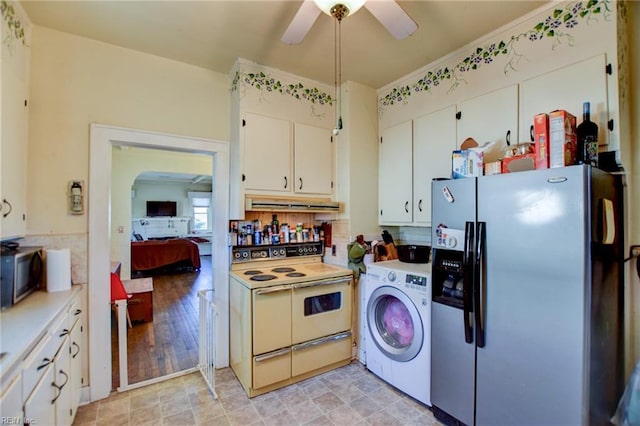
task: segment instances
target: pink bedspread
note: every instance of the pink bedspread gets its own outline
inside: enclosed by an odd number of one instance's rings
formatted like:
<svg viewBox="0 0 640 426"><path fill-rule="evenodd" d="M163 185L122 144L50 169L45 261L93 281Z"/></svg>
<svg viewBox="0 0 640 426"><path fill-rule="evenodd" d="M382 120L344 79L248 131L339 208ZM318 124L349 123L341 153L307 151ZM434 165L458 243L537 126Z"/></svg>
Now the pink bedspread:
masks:
<svg viewBox="0 0 640 426"><path fill-rule="evenodd" d="M178 263L184 261L190 261L193 269L200 269L200 259L198 245L194 242L188 239L172 239L168 240L155 240L136 242L131 242L131 269L138 271L148 270Z"/></svg>

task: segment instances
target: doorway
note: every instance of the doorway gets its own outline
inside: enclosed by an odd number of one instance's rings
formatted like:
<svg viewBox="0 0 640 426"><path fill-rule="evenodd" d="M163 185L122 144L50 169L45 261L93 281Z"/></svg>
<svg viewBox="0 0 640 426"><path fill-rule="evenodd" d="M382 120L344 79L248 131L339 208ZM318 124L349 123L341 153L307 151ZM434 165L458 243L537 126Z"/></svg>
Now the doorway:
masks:
<svg viewBox="0 0 640 426"><path fill-rule="evenodd" d="M112 231L111 214L112 205L111 194L112 167L111 151L114 146L126 146L211 155L213 162L212 203L216 206L225 206L214 210L212 222L212 281L215 292L214 301L219 309L216 324L216 367L228 366L228 276L229 254L227 247L227 236L229 193L229 142L165 134L161 133L92 124L90 129L89 212L89 315L90 401L101 399L109 395L111 388L111 342L109 281Z"/></svg>
<svg viewBox="0 0 640 426"><path fill-rule="evenodd" d="M198 366L198 340L199 336L198 311L198 291L212 288L211 267L211 237L212 155L143 148L117 146L112 148L111 217L112 227L111 260L121 266L119 273L127 289L133 295L128 301L128 325L121 339L115 314L112 320L112 389L118 389L147 384L173 376L195 371ZM120 369L120 340L128 355L121 360L125 365ZM195 214L196 209L204 211L200 217ZM120 377L126 371L127 377Z"/></svg>

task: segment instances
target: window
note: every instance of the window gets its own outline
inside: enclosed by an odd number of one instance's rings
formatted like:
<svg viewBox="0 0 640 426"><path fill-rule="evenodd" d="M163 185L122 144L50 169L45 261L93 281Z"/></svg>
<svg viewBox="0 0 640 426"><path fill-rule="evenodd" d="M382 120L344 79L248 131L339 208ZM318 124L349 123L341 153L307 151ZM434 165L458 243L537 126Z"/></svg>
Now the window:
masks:
<svg viewBox="0 0 640 426"><path fill-rule="evenodd" d="M193 221L192 222L192 232L202 232L211 231L211 193L207 192L189 192L189 196Z"/></svg>

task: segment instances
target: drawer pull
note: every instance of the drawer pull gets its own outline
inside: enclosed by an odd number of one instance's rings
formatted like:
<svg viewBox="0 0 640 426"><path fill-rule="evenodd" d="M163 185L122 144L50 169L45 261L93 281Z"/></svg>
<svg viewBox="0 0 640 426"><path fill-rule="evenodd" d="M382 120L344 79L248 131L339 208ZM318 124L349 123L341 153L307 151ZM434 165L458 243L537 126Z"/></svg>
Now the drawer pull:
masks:
<svg viewBox="0 0 640 426"><path fill-rule="evenodd" d="M64 375L65 379L64 383L60 386L58 385L54 382L52 382L52 386L56 388L58 391L58 393L52 401L51 404L54 404L61 394L62 393L62 389L65 387L69 380L69 377L67 373L65 373L61 368L59 371L60 374Z"/></svg>
<svg viewBox="0 0 640 426"><path fill-rule="evenodd" d="M325 337L315 340L292 346L292 350L296 351L327 343L334 341L341 340L347 338L351 336L350 330L345 332Z"/></svg>
<svg viewBox="0 0 640 426"><path fill-rule="evenodd" d="M72 342L72 345L76 347L77 349L76 353L74 354L72 354L72 358L75 358L80 352L80 347L76 342Z"/></svg>
<svg viewBox="0 0 640 426"><path fill-rule="evenodd" d="M280 356L289 353L292 349L288 347L273 352L258 356L255 357L255 362L260 362Z"/></svg>
<svg viewBox="0 0 640 426"><path fill-rule="evenodd" d="M51 364L52 361L48 358L44 358L43 361L43 363L39 366L37 367L37 371L38 371L44 368L50 364Z"/></svg>
<svg viewBox="0 0 640 426"><path fill-rule="evenodd" d="M330 280L325 280L313 282L303 283L297 284L293 286L293 287L297 289L320 286L337 284L344 283L350 283L351 279L351 277L345 277L345 278Z"/></svg>
<svg viewBox="0 0 640 426"><path fill-rule="evenodd" d="M292 288L289 286L276 286L274 287L269 287L255 290L255 295L260 295L272 293L289 290Z"/></svg>

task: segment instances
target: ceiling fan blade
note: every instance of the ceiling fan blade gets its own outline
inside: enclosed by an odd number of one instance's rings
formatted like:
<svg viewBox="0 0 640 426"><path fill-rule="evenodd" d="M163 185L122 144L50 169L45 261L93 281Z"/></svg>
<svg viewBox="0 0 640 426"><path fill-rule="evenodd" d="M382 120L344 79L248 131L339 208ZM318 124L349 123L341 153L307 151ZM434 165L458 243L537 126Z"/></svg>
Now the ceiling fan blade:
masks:
<svg viewBox="0 0 640 426"><path fill-rule="evenodd" d="M292 44L297 44L302 41L320 14L321 11L312 0L305 0L300 7L281 39L283 43Z"/></svg>
<svg viewBox="0 0 640 426"><path fill-rule="evenodd" d="M403 39L411 35L417 29L417 25L413 20L400 6L395 0L370 0L365 3L365 7L369 10L376 19L379 20L396 39Z"/></svg>

